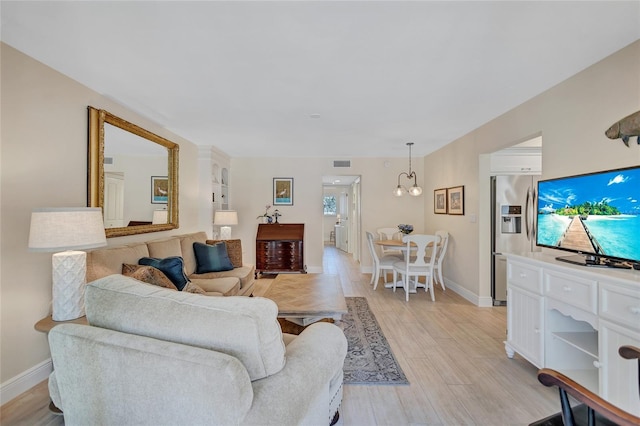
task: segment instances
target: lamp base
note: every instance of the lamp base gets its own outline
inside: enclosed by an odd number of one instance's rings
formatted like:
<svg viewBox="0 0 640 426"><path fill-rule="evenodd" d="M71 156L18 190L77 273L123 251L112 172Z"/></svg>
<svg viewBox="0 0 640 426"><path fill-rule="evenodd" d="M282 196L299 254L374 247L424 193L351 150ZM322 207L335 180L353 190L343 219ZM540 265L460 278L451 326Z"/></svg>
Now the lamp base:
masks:
<svg viewBox="0 0 640 426"><path fill-rule="evenodd" d="M66 252L57 253L52 256L52 276L53 280L52 295L52 319L55 321L65 321L79 318L85 315L84 300L84 296L86 273L86 253L82 251L64 251Z"/></svg>
<svg viewBox="0 0 640 426"><path fill-rule="evenodd" d="M220 239L225 240L231 239L231 227L229 226L221 226L220 229Z"/></svg>

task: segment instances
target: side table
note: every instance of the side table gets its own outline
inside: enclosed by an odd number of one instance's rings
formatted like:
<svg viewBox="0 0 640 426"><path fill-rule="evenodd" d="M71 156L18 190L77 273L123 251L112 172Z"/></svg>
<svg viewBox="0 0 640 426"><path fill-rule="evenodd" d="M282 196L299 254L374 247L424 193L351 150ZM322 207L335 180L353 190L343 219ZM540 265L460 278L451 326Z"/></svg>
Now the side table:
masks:
<svg viewBox="0 0 640 426"><path fill-rule="evenodd" d="M73 323L83 325L89 325L85 315L76 319L64 321L54 321L50 315L38 321L34 326L35 330L42 332L47 333L55 326L60 324L64 324Z"/></svg>
<svg viewBox="0 0 640 426"><path fill-rule="evenodd" d="M50 315L38 321L34 326L36 330L44 333L48 333L51 329L57 325L61 324L65 324L72 323L83 325L89 325L86 316L81 317L76 319L64 321L54 321ZM61 410L50 400L49 409L50 411L56 414L63 414Z"/></svg>

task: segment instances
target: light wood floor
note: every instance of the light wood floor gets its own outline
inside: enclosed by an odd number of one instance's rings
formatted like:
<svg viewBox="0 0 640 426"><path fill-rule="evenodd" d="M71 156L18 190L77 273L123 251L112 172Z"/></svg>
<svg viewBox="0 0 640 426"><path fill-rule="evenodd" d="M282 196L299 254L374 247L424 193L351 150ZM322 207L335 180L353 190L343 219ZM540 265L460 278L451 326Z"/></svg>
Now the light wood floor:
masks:
<svg viewBox="0 0 640 426"><path fill-rule="evenodd" d="M424 290L410 296L408 304L401 289L394 293L380 284L375 292L369 283L370 275L363 275L351 257L332 246L326 246L323 266L326 273L339 275L345 296L365 296L410 383L408 386L379 386L345 385L339 425L524 425L559 411L559 403L556 390L542 386L536 379L536 368L521 358L507 359L504 350L506 323L506 311L505 307L477 308L452 291L436 288L434 303ZM22 425L64 425L63 417L50 414L47 407L49 401L46 381L2 407L0 414L0 422L3 426ZM259 279L255 294L261 296L270 280Z"/></svg>

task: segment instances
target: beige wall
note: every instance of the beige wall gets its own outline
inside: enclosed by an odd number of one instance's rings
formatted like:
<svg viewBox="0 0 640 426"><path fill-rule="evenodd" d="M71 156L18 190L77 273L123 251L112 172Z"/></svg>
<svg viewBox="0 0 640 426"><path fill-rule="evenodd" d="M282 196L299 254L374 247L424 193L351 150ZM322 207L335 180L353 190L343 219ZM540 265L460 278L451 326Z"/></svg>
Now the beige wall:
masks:
<svg viewBox="0 0 640 426"><path fill-rule="evenodd" d="M322 175L358 175L362 176L361 185L362 231L367 230L407 223L414 224L417 233L423 230L424 202L422 197L415 198L406 195L398 199L391 194L397 183L397 175L408 168L408 158L385 159L381 158L359 158L351 160L352 167L348 169L333 168L333 158L233 158L231 162L231 206L238 211L239 223L232 232L235 237L243 238L244 261L255 263L255 239L258 222L255 217L264 212L264 205L272 203L272 177L294 177L294 206L278 207L283 215L279 220L283 223L305 223L305 262L310 272L322 272L322 265L324 216L322 206L323 187L322 182ZM370 268L371 258L361 238L360 245L363 258L362 264ZM414 170L418 173L418 185L423 185L423 176L422 165L414 163ZM389 167L385 167L385 160L389 160Z"/></svg>
<svg viewBox="0 0 640 426"><path fill-rule="evenodd" d="M176 231L110 239L108 244L119 244L197 230L198 171L193 165L197 163L197 150L196 146L156 125L2 43L1 50L1 181L0 217L1 247L0 269L1 321L0 381L5 389L15 377L49 359L49 351L45 335L34 330L33 325L49 313L51 294L51 253L31 253L27 249L31 209L40 207L85 206L87 187L87 105L102 108L180 144L180 228Z"/></svg>
<svg viewBox="0 0 640 426"><path fill-rule="evenodd" d="M442 228L451 231L453 245L444 264L444 276L470 293L485 298L490 296L490 261L488 164L480 164L479 155L493 152L541 133L543 139L542 156L543 178L549 178L636 165L640 164L640 148L634 140L629 149L620 140L612 141L604 136L604 132L609 126L623 117L640 109L640 40L618 52L439 150L424 159L424 168L429 172L425 178L427 195L437 188L465 184L466 215L462 217L433 214L433 198L426 196L424 225L427 232ZM477 223L471 223L471 213L477 214Z"/></svg>

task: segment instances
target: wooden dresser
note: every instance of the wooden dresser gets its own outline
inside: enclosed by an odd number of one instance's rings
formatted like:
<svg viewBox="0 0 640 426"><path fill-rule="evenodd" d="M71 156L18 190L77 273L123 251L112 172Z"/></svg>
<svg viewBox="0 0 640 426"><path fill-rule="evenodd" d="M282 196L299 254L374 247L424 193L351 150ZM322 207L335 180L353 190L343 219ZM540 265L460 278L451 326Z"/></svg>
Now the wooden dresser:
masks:
<svg viewBox="0 0 640 426"><path fill-rule="evenodd" d="M303 256L304 224L259 224L256 240L256 274L261 273L306 273Z"/></svg>

